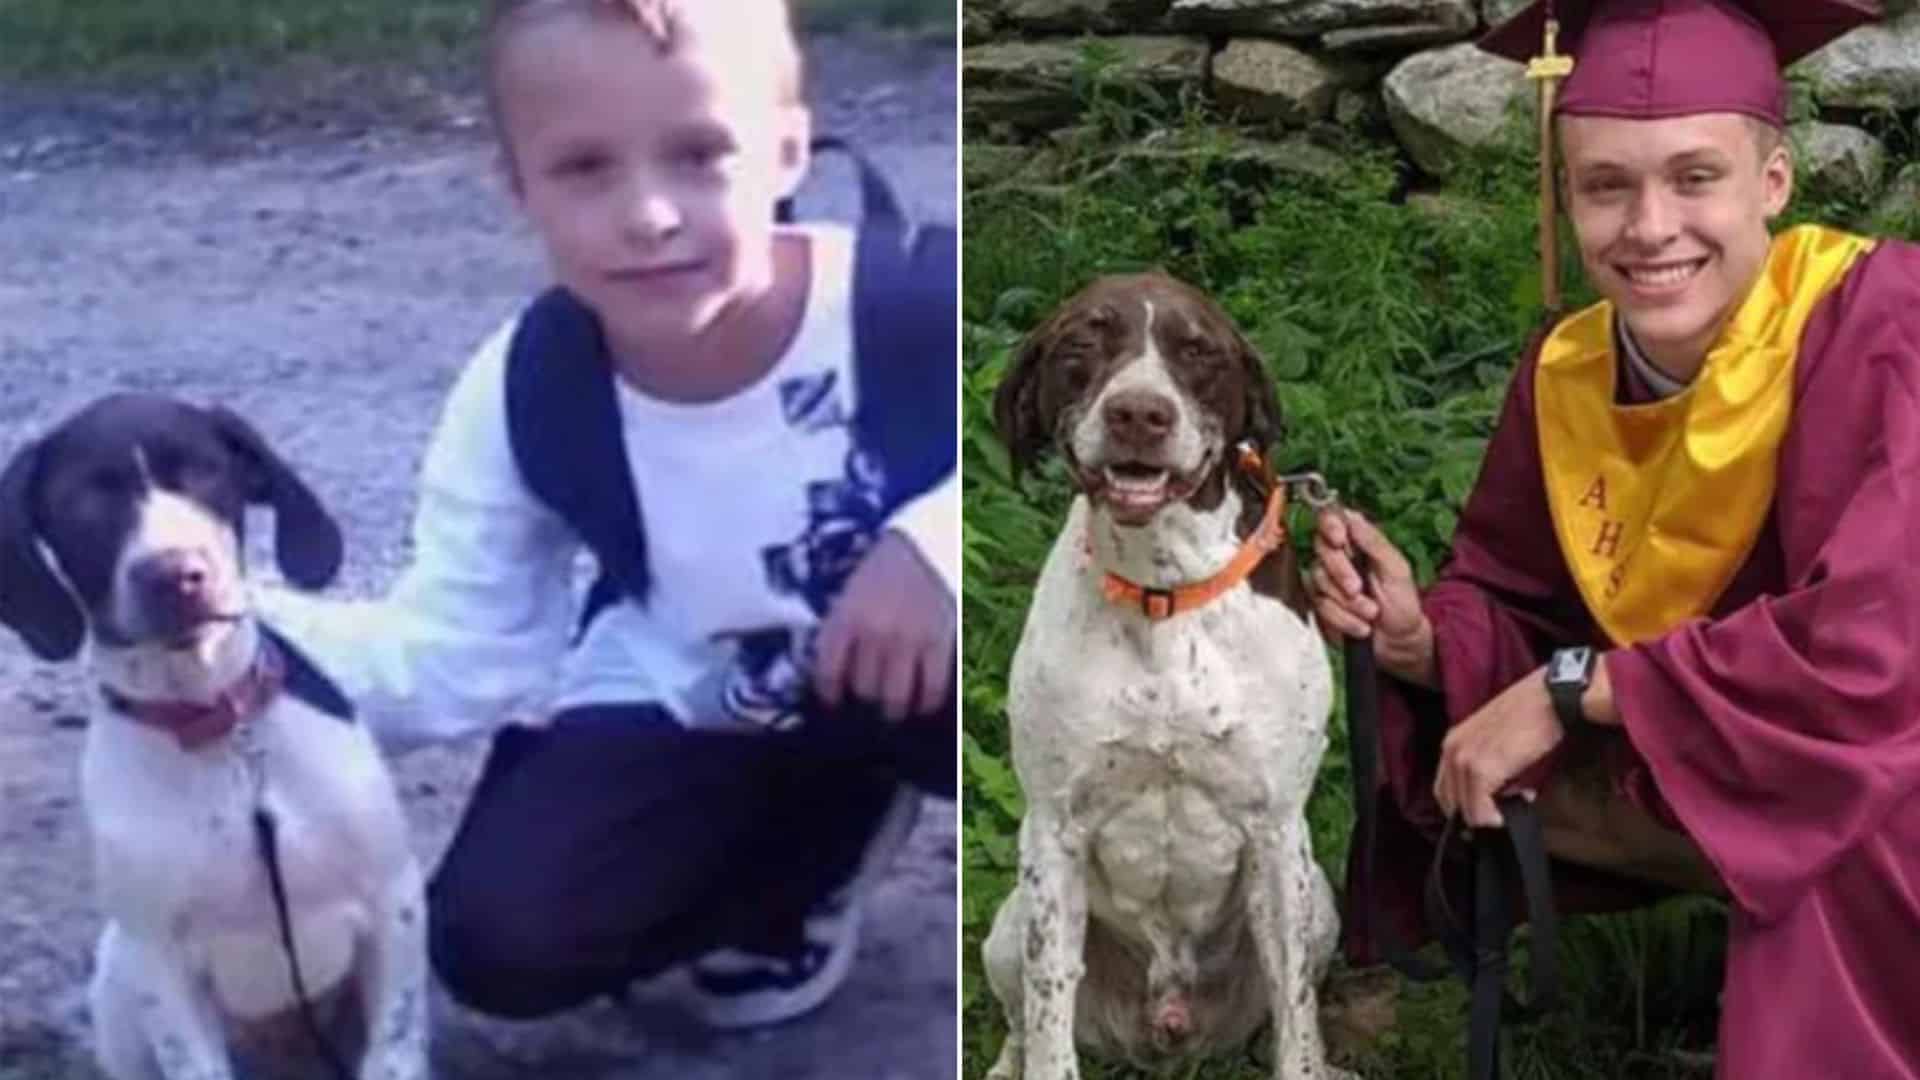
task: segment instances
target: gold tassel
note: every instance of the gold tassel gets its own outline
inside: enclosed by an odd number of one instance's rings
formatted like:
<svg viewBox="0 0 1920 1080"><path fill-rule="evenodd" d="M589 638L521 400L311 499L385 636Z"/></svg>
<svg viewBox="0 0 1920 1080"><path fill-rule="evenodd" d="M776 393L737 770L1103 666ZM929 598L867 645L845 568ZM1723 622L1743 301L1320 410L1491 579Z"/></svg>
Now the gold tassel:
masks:
<svg viewBox="0 0 1920 1080"><path fill-rule="evenodd" d="M1542 265L1543 302L1550 315L1558 315L1562 307L1559 274L1556 184L1553 149L1553 114L1558 82L1574 70L1574 58L1557 52L1558 21L1550 16L1545 21L1542 53L1531 60L1526 68L1526 77L1539 83L1538 119L1540 207L1539 240Z"/></svg>

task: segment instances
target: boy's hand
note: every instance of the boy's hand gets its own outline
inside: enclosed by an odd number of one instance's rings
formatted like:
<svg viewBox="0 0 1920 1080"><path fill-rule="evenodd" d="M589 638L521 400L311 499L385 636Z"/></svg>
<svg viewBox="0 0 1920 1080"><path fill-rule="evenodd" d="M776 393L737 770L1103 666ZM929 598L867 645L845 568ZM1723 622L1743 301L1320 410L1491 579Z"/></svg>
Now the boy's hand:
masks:
<svg viewBox="0 0 1920 1080"><path fill-rule="evenodd" d="M878 704L892 721L936 711L950 694L955 642L955 610L944 584L904 535L891 530L883 532L848 580L821 626L813 675L817 694L829 707L837 707L850 698Z"/></svg>

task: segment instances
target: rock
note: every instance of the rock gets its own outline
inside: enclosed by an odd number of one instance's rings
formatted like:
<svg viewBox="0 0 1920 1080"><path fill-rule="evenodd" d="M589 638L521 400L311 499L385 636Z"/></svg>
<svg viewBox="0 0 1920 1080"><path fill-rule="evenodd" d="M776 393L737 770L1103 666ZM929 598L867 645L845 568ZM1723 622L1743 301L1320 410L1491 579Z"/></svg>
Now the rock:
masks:
<svg viewBox="0 0 1920 1080"><path fill-rule="evenodd" d="M1033 148L1011 145L969 143L964 148L961 158L964 186L969 190L1005 181L1023 173L1035 164L1036 152Z"/></svg>
<svg viewBox="0 0 1920 1080"><path fill-rule="evenodd" d="M1082 58L1079 46L1065 42L1010 42L964 48L962 54L963 82L967 89L962 102L970 134L977 124L1026 131L1044 130L1065 123L1077 113L1079 106L1071 90L1071 73Z"/></svg>
<svg viewBox="0 0 1920 1080"><path fill-rule="evenodd" d="M1346 29L1328 32L1322 39L1323 48L1332 53L1361 53L1398 52L1456 41L1470 34L1475 26L1469 22L1463 26L1444 24L1414 24Z"/></svg>
<svg viewBox="0 0 1920 1080"><path fill-rule="evenodd" d="M1316 144L1305 136L1296 134L1274 143L1249 138L1236 140L1227 148L1223 156L1230 168L1258 171L1267 174L1295 174L1331 181L1337 180L1346 174L1347 163L1339 153Z"/></svg>
<svg viewBox="0 0 1920 1080"><path fill-rule="evenodd" d="M1491 213L1486 205L1464 196L1447 192L1412 192L1407 195L1405 204L1408 209L1438 220L1483 222L1489 220Z"/></svg>
<svg viewBox="0 0 1920 1080"><path fill-rule="evenodd" d="M1860 27L1803 60L1791 71L1810 80L1815 98L1822 106L1867 109L1920 107L1920 9L1882 23Z"/></svg>
<svg viewBox="0 0 1920 1080"><path fill-rule="evenodd" d="M1046 140L1049 145L1064 151L1095 147L1104 136L1099 124L1072 124L1047 133Z"/></svg>
<svg viewBox="0 0 1920 1080"><path fill-rule="evenodd" d="M1266 36L1307 37L1355 28L1400 25L1445 25L1472 28L1478 19L1471 0L1173 0L1170 17L1174 24Z"/></svg>
<svg viewBox="0 0 1920 1080"><path fill-rule="evenodd" d="M994 39L998 31L1002 15L999 5L983 0L968 0L962 6L962 39L965 46L984 44Z"/></svg>
<svg viewBox="0 0 1920 1080"><path fill-rule="evenodd" d="M1298 126L1324 119L1330 114L1338 91L1367 84L1369 72L1359 65L1330 63L1282 42L1236 38L1212 59L1212 74L1215 99L1228 111L1251 120L1272 120Z"/></svg>
<svg viewBox="0 0 1920 1080"><path fill-rule="evenodd" d="M1381 1037L1393 1029L1396 1023L1400 981L1391 971L1377 968L1363 971L1340 970L1329 976L1319 995L1319 1017L1330 1055L1337 1059L1350 1060L1362 1057L1377 1044Z"/></svg>
<svg viewBox="0 0 1920 1080"><path fill-rule="evenodd" d="M970 47L963 50L964 107L970 124L979 123L989 132L998 126L1030 134L1066 125L1081 111L1081 103L1073 91L1074 75L1092 60L1090 52L1107 54L1099 64L1103 78L1124 85L1147 87L1173 99L1183 88L1204 83L1209 48L1202 38L1169 36L1132 36L1091 39L1009 42Z"/></svg>
<svg viewBox="0 0 1920 1080"><path fill-rule="evenodd" d="M1853 195L1871 196L1879 189L1887 162L1887 149L1875 136L1858 128L1822 122L1812 122L1793 126L1790 134L1795 151L1796 171L1803 179L1832 191Z"/></svg>
<svg viewBox="0 0 1920 1080"><path fill-rule="evenodd" d="M1490 28L1500 25L1527 7L1531 0L1481 0L1481 12L1485 25Z"/></svg>
<svg viewBox="0 0 1920 1080"><path fill-rule="evenodd" d="M1446 176L1461 150L1496 145L1507 131L1511 109L1525 105L1530 116L1534 87L1523 78L1524 65L1484 52L1469 42L1412 55L1396 66L1383 82L1383 95L1390 124L1403 147L1422 169L1435 176Z"/></svg>
<svg viewBox="0 0 1920 1080"><path fill-rule="evenodd" d="M1259 184L1279 175L1307 176L1334 182L1347 174L1348 165L1341 154L1318 145L1303 134L1294 134L1275 142L1237 134L1197 133L1169 138L1150 138L1117 151L1120 160L1146 163L1183 159L1203 158L1224 168L1242 182Z"/></svg>
<svg viewBox="0 0 1920 1080"><path fill-rule="evenodd" d="M1334 120L1342 127L1365 134L1391 134L1383 102L1378 91L1374 88L1341 90L1336 96L1334 110Z"/></svg>
<svg viewBox="0 0 1920 1080"><path fill-rule="evenodd" d="M1868 232L1877 235L1895 234L1908 235L1920 228L1920 161L1907 165L1892 179L1870 218Z"/></svg>
<svg viewBox="0 0 1920 1080"><path fill-rule="evenodd" d="M1024 30L1116 33L1150 31L1166 15L1170 0L1004 0L1003 8L1006 21Z"/></svg>

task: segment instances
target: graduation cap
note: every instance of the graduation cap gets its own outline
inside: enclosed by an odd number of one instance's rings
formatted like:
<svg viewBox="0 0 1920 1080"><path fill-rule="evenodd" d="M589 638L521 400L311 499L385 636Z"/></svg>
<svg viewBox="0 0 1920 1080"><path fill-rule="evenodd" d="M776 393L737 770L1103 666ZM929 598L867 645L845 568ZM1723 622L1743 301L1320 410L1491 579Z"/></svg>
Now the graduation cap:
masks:
<svg viewBox="0 0 1920 1080"><path fill-rule="evenodd" d="M1528 64L1528 76L1541 84L1542 247L1548 309L1559 309L1553 197L1552 122L1556 114L1654 119L1710 113L1742 113L1784 128L1786 116L1786 91L1781 69L1881 13L1875 0L1538 0L1480 40L1486 51Z"/></svg>

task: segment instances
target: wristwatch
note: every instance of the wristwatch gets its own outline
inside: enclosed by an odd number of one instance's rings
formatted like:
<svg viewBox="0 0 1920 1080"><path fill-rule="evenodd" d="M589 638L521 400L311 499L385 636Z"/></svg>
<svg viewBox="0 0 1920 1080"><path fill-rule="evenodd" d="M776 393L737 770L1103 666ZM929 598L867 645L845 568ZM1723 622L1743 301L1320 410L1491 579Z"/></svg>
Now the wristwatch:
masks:
<svg viewBox="0 0 1920 1080"><path fill-rule="evenodd" d="M1584 715L1581 704L1583 695L1591 683L1599 656L1590 646L1559 648L1552 655L1545 671L1545 679L1549 695L1564 732L1569 738L1592 727Z"/></svg>

